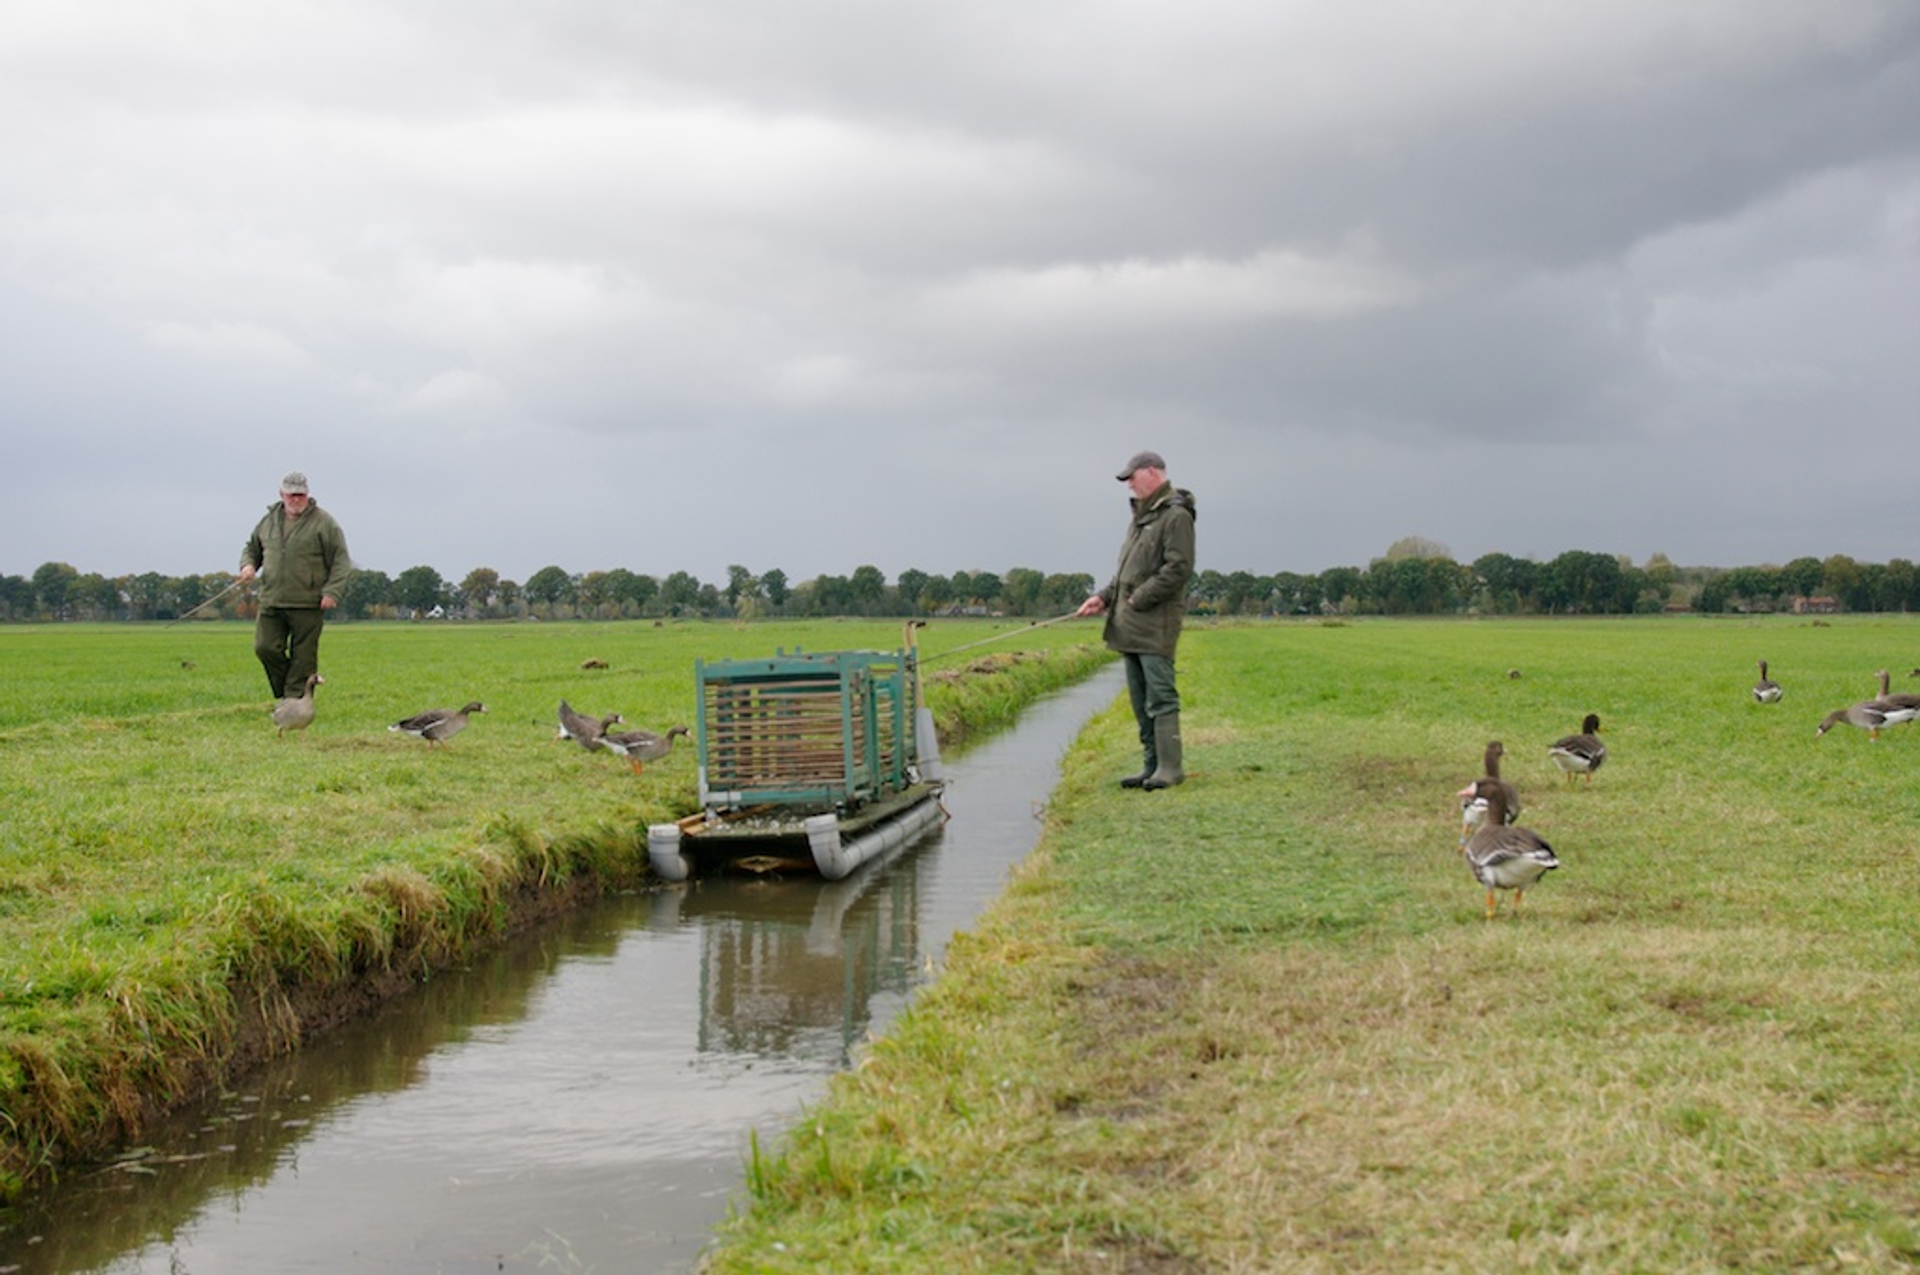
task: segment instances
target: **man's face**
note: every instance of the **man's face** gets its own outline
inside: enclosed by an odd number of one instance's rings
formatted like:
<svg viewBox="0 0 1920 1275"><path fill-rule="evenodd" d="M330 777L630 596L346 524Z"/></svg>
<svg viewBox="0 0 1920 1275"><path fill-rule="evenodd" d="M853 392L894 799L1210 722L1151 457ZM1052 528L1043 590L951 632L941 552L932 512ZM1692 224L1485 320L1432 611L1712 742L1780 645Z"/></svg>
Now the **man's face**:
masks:
<svg viewBox="0 0 1920 1275"><path fill-rule="evenodd" d="M1165 481L1164 471L1151 468L1142 468L1134 471L1127 479L1128 486L1136 499L1144 499L1158 489Z"/></svg>
<svg viewBox="0 0 1920 1275"><path fill-rule="evenodd" d="M287 511L290 516L297 517L304 513L309 505L310 497L309 493L295 493L281 492L281 499Z"/></svg>

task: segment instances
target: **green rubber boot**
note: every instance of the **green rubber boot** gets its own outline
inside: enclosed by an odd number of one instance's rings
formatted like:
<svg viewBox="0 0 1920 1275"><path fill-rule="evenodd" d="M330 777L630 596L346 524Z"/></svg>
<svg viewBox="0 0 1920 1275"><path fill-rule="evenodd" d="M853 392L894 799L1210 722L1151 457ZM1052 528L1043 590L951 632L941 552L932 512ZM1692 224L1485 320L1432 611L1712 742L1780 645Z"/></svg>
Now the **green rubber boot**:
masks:
<svg viewBox="0 0 1920 1275"><path fill-rule="evenodd" d="M1176 711L1154 719L1155 749L1158 764L1140 786L1151 792L1180 784L1184 779L1182 744L1180 733L1180 714Z"/></svg>

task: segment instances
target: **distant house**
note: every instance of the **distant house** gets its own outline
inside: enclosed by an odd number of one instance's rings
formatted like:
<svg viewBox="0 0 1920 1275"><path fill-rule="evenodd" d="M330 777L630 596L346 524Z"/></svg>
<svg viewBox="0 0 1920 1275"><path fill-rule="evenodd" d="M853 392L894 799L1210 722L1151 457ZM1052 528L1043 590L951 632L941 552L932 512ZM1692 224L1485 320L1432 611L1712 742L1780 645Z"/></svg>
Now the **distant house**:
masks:
<svg viewBox="0 0 1920 1275"><path fill-rule="evenodd" d="M1832 614L1839 610L1838 600L1830 596L1795 596L1792 601L1792 613L1797 614Z"/></svg>

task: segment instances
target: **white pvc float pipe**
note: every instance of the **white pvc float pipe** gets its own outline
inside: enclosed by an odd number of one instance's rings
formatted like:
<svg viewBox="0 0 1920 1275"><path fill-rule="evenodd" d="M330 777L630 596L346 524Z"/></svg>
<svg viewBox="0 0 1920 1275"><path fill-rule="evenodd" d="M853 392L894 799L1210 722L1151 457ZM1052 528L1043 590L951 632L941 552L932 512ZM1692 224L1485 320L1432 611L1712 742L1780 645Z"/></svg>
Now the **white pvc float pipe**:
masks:
<svg viewBox="0 0 1920 1275"><path fill-rule="evenodd" d="M648 849L650 864L655 874L664 880L677 883L686 881L691 874L691 865L682 852L683 831L677 823L651 824L648 830Z"/></svg>
<svg viewBox="0 0 1920 1275"><path fill-rule="evenodd" d="M942 809L938 799L929 798L902 815L849 841L842 839L835 814L814 815L804 822L817 870L828 880L840 880L868 861L909 841L941 816Z"/></svg>

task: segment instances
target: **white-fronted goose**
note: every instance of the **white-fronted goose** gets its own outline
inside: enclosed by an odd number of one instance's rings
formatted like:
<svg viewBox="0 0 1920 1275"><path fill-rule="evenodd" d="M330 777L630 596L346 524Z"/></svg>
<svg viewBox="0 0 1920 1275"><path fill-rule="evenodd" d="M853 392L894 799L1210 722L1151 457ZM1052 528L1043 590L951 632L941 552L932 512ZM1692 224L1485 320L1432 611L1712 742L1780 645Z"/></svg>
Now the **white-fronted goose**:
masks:
<svg viewBox="0 0 1920 1275"><path fill-rule="evenodd" d="M1572 781L1575 776L1585 774L1590 785L1593 773L1603 765L1607 756L1607 747L1599 740L1600 720L1599 715L1590 713L1585 716L1580 733L1563 737L1549 747L1549 755L1554 764Z"/></svg>
<svg viewBox="0 0 1920 1275"><path fill-rule="evenodd" d="M1836 725L1842 722L1868 731L1870 740L1877 741L1879 729L1888 723L1887 714L1881 707L1878 701L1863 701L1829 713L1817 728L1816 736L1823 736Z"/></svg>
<svg viewBox="0 0 1920 1275"><path fill-rule="evenodd" d="M573 740L590 752L599 747L599 739L613 725L621 723L623 719L617 712L604 718L598 718L576 712L564 698L559 705L559 727L555 739Z"/></svg>
<svg viewBox="0 0 1920 1275"><path fill-rule="evenodd" d="M480 701L471 701L459 709L436 708L428 710L404 719L389 726L390 731L405 734L425 740L431 745L444 746L447 740L465 728L470 714L487 711Z"/></svg>
<svg viewBox="0 0 1920 1275"><path fill-rule="evenodd" d="M1890 693L1890 672L1883 668L1877 674L1880 696L1876 703L1881 706L1886 715L1885 725L1893 725L1902 722L1909 722L1920 716L1920 695L1909 693Z"/></svg>
<svg viewBox="0 0 1920 1275"><path fill-rule="evenodd" d="M642 772L644 763L665 757L670 751L675 737L690 735L690 728L684 725L676 725L663 734L640 729L615 733L604 733L597 739L599 745L626 758L636 774Z"/></svg>
<svg viewBox="0 0 1920 1275"><path fill-rule="evenodd" d="M1483 761L1483 777L1500 784L1505 796L1505 822L1510 824L1518 818L1521 807L1520 797L1515 786L1500 777L1500 764L1505 750L1500 740L1493 740L1486 745ZM1468 838L1487 818L1488 806L1484 800L1472 794L1470 787L1461 794L1462 825L1461 840L1463 845Z"/></svg>
<svg viewBox="0 0 1920 1275"><path fill-rule="evenodd" d="M1475 877L1486 889L1486 918L1492 920L1497 912L1496 890L1514 891L1513 913L1518 915L1523 894L1547 872L1561 866L1550 845L1531 829L1506 822L1504 783L1485 777L1459 793L1463 800L1479 800L1487 802L1488 816L1463 846L1463 855Z"/></svg>
<svg viewBox="0 0 1920 1275"><path fill-rule="evenodd" d="M1768 677L1768 663L1765 659L1758 661L1759 677L1753 688L1753 695L1756 701L1763 704L1777 703L1783 698L1783 687Z"/></svg>
<svg viewBox="0 0 1920 1275"><path fill-rule="evenodd" d="M283 737L287 731L302 731L311 724L315 716L314 688L326 681L317 671L308 677L301 695L281 698L271 710L271 718L277 728L276 737Z"/></svg>

